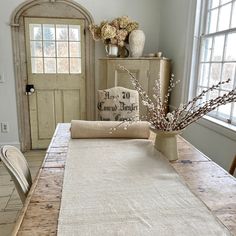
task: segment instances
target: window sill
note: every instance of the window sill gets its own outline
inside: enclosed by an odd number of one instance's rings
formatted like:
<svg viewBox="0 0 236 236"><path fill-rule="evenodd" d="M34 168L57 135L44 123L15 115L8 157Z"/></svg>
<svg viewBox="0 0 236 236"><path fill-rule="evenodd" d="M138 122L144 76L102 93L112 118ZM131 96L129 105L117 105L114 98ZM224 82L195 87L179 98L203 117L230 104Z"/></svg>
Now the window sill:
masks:
<svg viewBox="0 0 236 236"><path fill-rule="evenodd" d="M209 116L204 116L204 117L196 122L197 123L202 126L214 131L219 134L224 136L234 141L236 141L236 126L229 124L226 123L217 119L213 118Z"/></svg>

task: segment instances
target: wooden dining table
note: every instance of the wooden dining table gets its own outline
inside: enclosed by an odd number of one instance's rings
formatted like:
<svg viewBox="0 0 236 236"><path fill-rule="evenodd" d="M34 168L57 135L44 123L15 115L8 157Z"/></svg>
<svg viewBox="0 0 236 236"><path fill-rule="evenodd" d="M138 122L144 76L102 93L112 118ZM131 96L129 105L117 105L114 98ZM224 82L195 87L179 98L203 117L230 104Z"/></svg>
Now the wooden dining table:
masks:
<svg viewBox="0 0 236 236"><path fill-rule="evenodd" d="M47 150L45 158L18 218L12 235L57 235L57 229L62 193L64 173L70 135L70 124L66 123L59 123L57 127ZM203 201L208 208L227 228L233 235L236 235L236 179L180 136L178 138L178 144L179 160L170 163L181 177L188 187L197 197ZM154 134L151 134L151 139L155 139Z"/></svg>

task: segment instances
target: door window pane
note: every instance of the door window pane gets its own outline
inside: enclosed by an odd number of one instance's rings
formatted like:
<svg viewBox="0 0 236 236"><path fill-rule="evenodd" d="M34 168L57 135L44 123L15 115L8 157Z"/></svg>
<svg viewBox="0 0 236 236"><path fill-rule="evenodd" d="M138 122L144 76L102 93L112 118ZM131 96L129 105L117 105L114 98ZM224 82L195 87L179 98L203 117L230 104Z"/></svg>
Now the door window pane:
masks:
<svg viewBox="0 0 236 236"><path fill-rule="evenodd" d="M60 57L68 57L68 42L57 42L57 56Z"/></svg>
<svg viewBox="0 0 236 236"><path fill-rule="evenodd" d="M70 42L70 56L73 57L81 57L81 51L80 42Z"/></svg>
<svg viewBox="0 0 236 236"><path fill-rule="evenodd" d="M53 24L43 24L43 40L55 40L55 28Z"/></svg>
<svg viewBox="0 0 236 236"><path fill-rule="evenodd" d="M42 57L42 41L32 41L30 42L31 46L31 56L34 57Z"/></svg>
<svg viewBox="0 0 236 236"><path fill-rule="evenodd" d="M31 63L32 73L43 73L43 58L31 58Z"/></svg>
<svg viewBox="0 0 236 236"><path fill-rule="evenodd" d="M67 41L68 39L68 26L66 25L56 25L56 39L59 41Z"/></svg>
<svg viewBox="0 0 236 236"><path fill-rule="evenodd" d="M73 25L69 25L69 41L80 41L80 26L78 25L79 26Z"/></svg>
<svg viewBox="0 0 236 236"><path fill-rule="evenodd" d="M44 57L55 57L55 42L51 41L45 41L43 42L44 46L43 49L44 47Z"/></svg>
<svg viewBox="0 0 236 236"><path fill-rule="evenodd" d="M81 73L81 59L79 58L70 58L70 73Z"/></svg>
<svg viewBox="0 0 236 236"><path fill-rule="evenodd" d="M57 61L57 73L69 73L69 69L68 58L58 58Z"/></svg>
<svg viewBox="0 0 236 236"><path fill-rule="evenodd" d="M41 24L31 24L29 25L30 35L30 40L41 40L42 38L42 31Z"/></svg>
<svg viewBox="0 0 236 236"><path fill-rule="evenodd" d="M54 58L44 58L44 69L45 73L56 73L56 59Z"/></svg>

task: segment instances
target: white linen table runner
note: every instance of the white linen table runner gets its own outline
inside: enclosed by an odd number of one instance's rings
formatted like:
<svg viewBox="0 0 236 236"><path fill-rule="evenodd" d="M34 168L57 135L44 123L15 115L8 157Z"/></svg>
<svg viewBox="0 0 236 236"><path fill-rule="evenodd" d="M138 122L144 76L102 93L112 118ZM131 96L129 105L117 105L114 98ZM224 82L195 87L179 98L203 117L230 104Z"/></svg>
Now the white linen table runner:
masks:
<svg viewBox="0 0 236 236"><path fill-rule="evenodd" d="M146 236L217 236L230 235L229 231L215 218L209 210L187 187L176 172L169 163L154 147L150 140L124 139L74 139L69 142L69 147L65 170L60 212L58 224L58 236Z"/></svg>

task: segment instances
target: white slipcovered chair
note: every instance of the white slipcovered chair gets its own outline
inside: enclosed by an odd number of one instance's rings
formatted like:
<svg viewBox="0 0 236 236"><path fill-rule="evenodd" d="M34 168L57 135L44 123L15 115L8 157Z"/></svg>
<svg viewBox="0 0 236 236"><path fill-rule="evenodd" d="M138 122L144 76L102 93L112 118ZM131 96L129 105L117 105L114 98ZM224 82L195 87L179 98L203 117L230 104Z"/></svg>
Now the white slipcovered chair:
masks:
<svg viewBox="0 0 236 236"><path fill-rule="evenodd" d="M1 151L0 153L1 159L4 165L11 176L13 180L22 202L24 203L25 200L30 189L32 185L32 180L30 170L27 162L24 156L21 152L20 150L13 146L8 145L4 145L6 146L1 147Z"/></svg>

